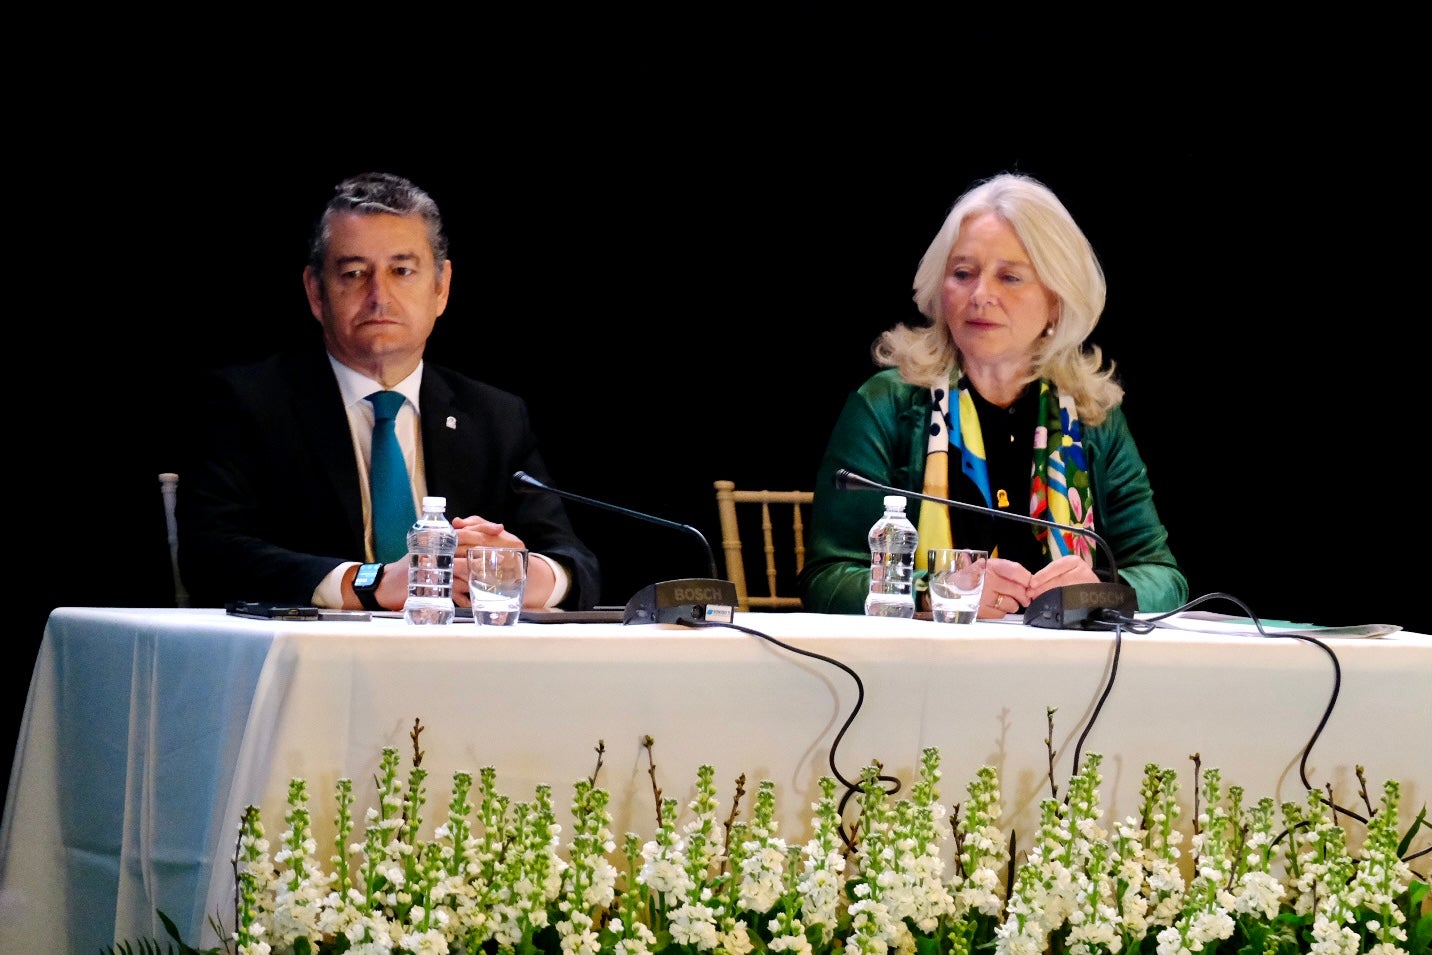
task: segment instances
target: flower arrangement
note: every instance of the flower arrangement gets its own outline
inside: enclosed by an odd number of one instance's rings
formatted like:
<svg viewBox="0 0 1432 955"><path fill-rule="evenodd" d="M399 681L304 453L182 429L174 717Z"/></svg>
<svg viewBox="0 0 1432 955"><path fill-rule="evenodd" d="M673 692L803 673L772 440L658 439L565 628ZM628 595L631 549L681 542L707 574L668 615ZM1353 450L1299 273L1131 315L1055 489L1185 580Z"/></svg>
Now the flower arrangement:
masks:
<svg viewBox="0 0 1432 955"><path fill-rule="evenodd" d="M1100 807L1100 755L1088 754L1060 800L1053 779L1032 844L1017 857L1000 826L1001 798L997 774L987 765L967 784L967 799L948 812L940 799L940 754L926 749L908 798L892 800L876 764L865 769L853 790L859 812L846 832L837 779L824 777L804 841L789 841L777 829L774 784L762 781L743 819L744 776L723 819L711 767L702 767L686 812L654 784L655 832L649 840L630 832L616 840L598 770L572 788L573 831L563 844L549 787L539 786L530 801L515 802L499 791L495 769L455 774L446 815L427 838L423 834L426 785L415 722L413 765L403 780L396 749L382 750L376 801L358 828L351 780L336 784L336 839L328 868L318 862L305 781L291 781L284 830L274 851L255 806L244 814L236 853L236 926L222 950L243 955L551 953L605 955L783 952L817 955L880 953L1032 955L1118 953L1315 953L1319 955L1427 953L1432 942L1432 908L1428 882L1405 858L1416 832L1428 825L1424 808L1399 840L1399 782L1387 781L1374 807L1358 769L1367 816L1360 851L1352 851L1341 821L1360 818L1314 788L1303 803L1250 802L1215 769L1201 770L1190 834L1182 828L1177 773L1151 764L1144 768L1138 816L1107 824Z"/></svg>

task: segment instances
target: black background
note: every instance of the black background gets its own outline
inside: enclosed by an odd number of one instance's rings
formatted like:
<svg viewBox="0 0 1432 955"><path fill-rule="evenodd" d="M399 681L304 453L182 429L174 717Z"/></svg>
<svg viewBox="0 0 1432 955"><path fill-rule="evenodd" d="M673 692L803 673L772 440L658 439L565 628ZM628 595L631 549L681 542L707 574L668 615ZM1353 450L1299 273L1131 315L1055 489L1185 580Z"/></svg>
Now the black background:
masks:
<svg viewBox="0 0 1432 955"><path fill-rule="evenodd" d="M810 487L825 439L848 393L874 371L867 348L882 328L916 315L909 288L918 260L955 198L976 179L1010 169L1050 184L1084 228L1107 270L1109 302L1093 339L1117 365L1127 391L1125 408L1192 595L1231 593L1262 617L1332 624L1386 622L1432 632L1413 568L1425 543L1420 390L1427 317L1425 158L1417 123L1405 122L1400 85L1357 82L1378 95L1347 104L1349 66L1319 57L1245 87L1212 67L1240 51L1225 49L1163 85L1139 70L1087 75L1064 63L1036 96L981 73L931 81L798 44L759 51L782 68L752 76L749 47L708 54L685 73L673 48L655 62L588 55L583 69L548 58L504 73L488 62L443 83L421 71L360 70L339 82L321 57L290 91L262 64L190 51L171 63L69 64L93 80L84 103L57 97L23 103L13 207L10 372L27 391L10 493L22 512L9 566L22 610L13 629L2 725L16 726L47 615L57 606L169 606L172 596L157 473L179 468L196 422L188 411L195 374L317 337L300 282L310 225L339 178L373 168L401 173L427 188L445 212L455 270L451 303L430 344L429 358L526 396L558 486L702 529L720 555L713 480L780 489ZM705 575L705 555L690 537L574 504L570 516L603 563L606 603L620 604L652 580Z"/></svg>

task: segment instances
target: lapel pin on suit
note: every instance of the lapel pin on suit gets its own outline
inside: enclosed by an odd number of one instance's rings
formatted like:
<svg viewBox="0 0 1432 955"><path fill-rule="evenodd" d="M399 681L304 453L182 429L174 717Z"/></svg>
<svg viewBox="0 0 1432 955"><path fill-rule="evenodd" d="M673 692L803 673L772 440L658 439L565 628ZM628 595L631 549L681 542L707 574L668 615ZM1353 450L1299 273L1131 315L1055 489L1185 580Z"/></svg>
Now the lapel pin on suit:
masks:
<svg viewBox="0 0 1432 955"><path fill-rule="evenodd" d="M452 430L456 430L457 425L455 416L448 416L445 423L446 427Z"/></svg>

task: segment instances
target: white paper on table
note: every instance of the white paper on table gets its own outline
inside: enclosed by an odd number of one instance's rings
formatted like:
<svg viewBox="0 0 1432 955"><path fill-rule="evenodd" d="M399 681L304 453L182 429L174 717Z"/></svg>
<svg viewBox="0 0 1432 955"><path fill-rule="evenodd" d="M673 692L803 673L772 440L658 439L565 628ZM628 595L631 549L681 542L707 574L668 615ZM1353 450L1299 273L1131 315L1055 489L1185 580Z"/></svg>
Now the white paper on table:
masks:
<svg viewBox="0 0 1432 955"><path fill-rule="evenodd" d="M1338 626L1320 626L1279 621L1259 620L1263 628L1261 633L1250 618L1204 611L1187 611L1166 617L1155 614L1139 614L1140 619L1151 620L1155 626L1209 633L1260 636L1289 636L1377 638L1403 630L1400 625L1384 624L1373 624Z"/></svg>

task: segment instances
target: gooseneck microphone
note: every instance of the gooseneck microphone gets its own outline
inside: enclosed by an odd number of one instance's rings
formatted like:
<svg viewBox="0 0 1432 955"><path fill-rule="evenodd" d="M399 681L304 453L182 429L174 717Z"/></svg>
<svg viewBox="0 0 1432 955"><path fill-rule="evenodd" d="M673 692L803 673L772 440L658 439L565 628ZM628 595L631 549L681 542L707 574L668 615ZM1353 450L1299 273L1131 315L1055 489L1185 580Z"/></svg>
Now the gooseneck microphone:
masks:
<svg viewBox="0 0 1432 955"><path fill-rule="evenodd" d="M569 492L557 489L533 477L522 470L517 470L512 477L512 488L521 493L549 492L563 498L609 510L645 521L690 533L699 540L705 552L711 577L717 577L717 569L714 553L706 537L697 528Z"/></svg>
<svg viewBox="0 0 1432 955"><path fill-rule="evenodd" d="M1089 537L1099 545L1099 552L1106 556L1113 582L1070 584L1047 591L1031 601L1024 614L1024 622L1032 626L1057 629L1102 629L1123 617L1137 613L1137 596L1133 588L1118 581L1116 561L1111 547L1096 533L1086 528L902 489L879 483L844 468L838 468L834 475L834 486L841 490L877 490L890 494L903 495L989 516L1067 531Z"/></svg>
<svg viewBox="0 0 1432 955"><path fill-rule="evenodd" d="M520 493L548 492L562 498L612 511L640 520L689 533L699 540L706 554L710 577L672 580L655 583L637 592L625 606L622 623L677 622L683 620L729 622L737 601L733 582L719 579L713 550L704 534L694 527L555 488L518 469L511 477L512 489Z"/></svg>

